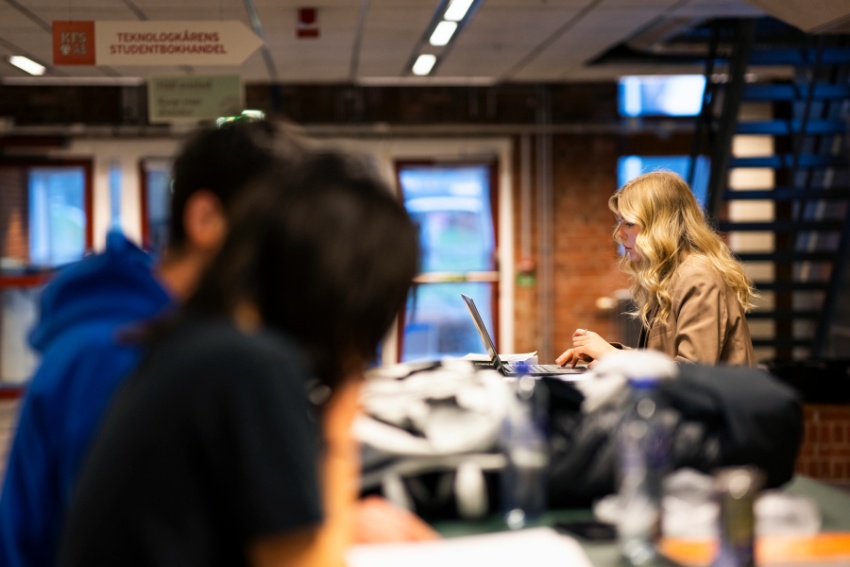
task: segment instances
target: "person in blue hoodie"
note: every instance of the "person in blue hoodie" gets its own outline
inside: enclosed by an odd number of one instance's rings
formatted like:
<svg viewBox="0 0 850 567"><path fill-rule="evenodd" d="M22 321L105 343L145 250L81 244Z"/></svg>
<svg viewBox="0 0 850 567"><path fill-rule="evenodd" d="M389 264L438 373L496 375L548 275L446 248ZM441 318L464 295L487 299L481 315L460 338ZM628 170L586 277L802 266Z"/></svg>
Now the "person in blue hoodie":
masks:
<svg viewBox="0 0 850 567"><path fill-rule="evenodd" d="M0 496L0 567L39 567L55 565L60 532L81 467L94 434L114 393L138 362L142 352L123 336L139 323L157 315L189 296L227 233L227 209L244 188L263 176L276 161L297 159L306 152L304 142L266 121L235 121L217 129L200 131L184 145L174 164L169 239L161 259L156 262L119 232L108 233L106 250L65 268L43 291L39 319L29 339L43 361L32 378L22 405ZM432 540L437 534L418 517L375 496L358 503L358 542Z"/></svg>
<svg viewBox="0 0 850 567"><path fill-rule="evenodd" d="M0 567L34 567L55 565L60 532L80 468L93 435L114 392L137 363L142 353L121 335L134 324L160 314L192 291L202 271L214 255L227 232L225 209L239 190L264 173L275 159L286 155L286 151L297 153L299 144L291 137L281 135L269 122L231 122L221 128L199 132L184 146L174 165L169 243L158 262L117 231L109 232L105 251L64 268L42 293L39 319L28 340L42 358L23 399L0 498Z"/></svg>

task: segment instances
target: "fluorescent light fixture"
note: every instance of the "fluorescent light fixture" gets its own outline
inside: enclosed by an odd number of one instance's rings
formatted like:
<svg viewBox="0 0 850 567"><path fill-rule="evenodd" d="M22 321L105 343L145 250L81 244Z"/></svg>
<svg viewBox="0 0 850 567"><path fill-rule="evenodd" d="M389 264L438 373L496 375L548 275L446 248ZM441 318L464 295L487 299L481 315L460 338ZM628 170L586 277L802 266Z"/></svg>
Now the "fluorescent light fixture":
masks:
<svg viewBox="0 0 850 567"><path fill-rule="evenodd" d="M448 44L457 28L458 24L453 21L447 21L443 20L435 28L429 40L430 44L436 46L444 46Z"/></svg>
<svg viewBox="0 0 850 567"><path fill-rule="evenodd" d="M431 71L436 62L436 56L432 54L420 54L412 68L412 72L416 75L421 76L428 75Z"/></svg>
<svg viewBox="0 0 850 567"><path fill-rule="evenodd" d="M26 57L15 55L8 58L9 63L31 75L39 76L43 75L46 69L44 66Z"/></svg>
<svg viewBox="0 0 850 567"><path fill-rule="evenodd" d="M444 20L460 21L464 18L474 0L452 0L444 15Z"/></svg>

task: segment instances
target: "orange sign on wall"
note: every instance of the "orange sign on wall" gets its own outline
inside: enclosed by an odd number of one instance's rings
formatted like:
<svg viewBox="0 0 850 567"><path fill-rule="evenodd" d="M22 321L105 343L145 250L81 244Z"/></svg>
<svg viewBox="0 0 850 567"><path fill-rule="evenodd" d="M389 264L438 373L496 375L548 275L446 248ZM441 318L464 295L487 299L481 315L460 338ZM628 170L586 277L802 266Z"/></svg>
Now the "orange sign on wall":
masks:
<svg viewBox="0 0 850 567"><path fill-rule="evenodd" d="M191 65L239 65L263 44L262 40L239 20L225 21L53 21L53 41L54 65L123 65L146 66Z"/></svg>
<svg viewBox="0 0 850 567"><path fill-rule="evenodd" d="M52 26L53 38L53 65L95 65L95 26L93 21L54 21Z"/></svg>

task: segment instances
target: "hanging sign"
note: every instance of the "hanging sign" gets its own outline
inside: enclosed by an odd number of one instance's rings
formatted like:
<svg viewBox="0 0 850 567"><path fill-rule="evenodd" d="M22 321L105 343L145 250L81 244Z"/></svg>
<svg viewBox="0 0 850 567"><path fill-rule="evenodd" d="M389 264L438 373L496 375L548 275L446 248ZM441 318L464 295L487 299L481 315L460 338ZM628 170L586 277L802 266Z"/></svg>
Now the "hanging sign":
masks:
<svg viewBox="0 0 850 567"><path fill-rule="evenodd" d="M241 22L236 21L53 21L53 43L54 65L168 66L173 65L239 65L258 48L262 45L263 41Z"/></svg>
<svg viewBox="0 0 850 567"><path fill-rule="evenodd" d="M240 114L244 107L243 90L240 77L236 75L228 76L192 76L151 77L148 82L148 116L151 123L163 122L196 121Z"/></svg>

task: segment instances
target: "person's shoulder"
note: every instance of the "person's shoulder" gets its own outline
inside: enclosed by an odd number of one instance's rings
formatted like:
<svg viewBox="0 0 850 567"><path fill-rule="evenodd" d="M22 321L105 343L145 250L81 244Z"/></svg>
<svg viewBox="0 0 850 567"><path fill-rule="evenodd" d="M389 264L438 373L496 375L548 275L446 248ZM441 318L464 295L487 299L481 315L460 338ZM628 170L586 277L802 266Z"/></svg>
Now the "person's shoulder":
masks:
<svg viewBox="0 0 850 567"><path fill-rule="evenodd" d="M66 335L86 335L86 340L91 340L91 333L85 333L95 325L125 324L145 319L157 314L171 305L172 301L167 291L157 280L151 269L149 257L129 241L121 240L119 235L114 235L107 250L64 268L44 289L39 300L39 320L28 337L31 347L42 353L49 349L55 341L66 340ZM108 341L114 334L108 329L104 335Z"/></svg>
<svg viewBox="0 0 850 567"><path fill-rule="evenodd" d="M682 262L676 272L676 276L680 279L684 280L691 279L696 279L704 281L722 281L721 275L711 261L706 256L699 254L689 254Z"/></svg>
<svg viewBox="0 0 850 567"><path fill-rule="evenodd" d="M169 340L168 349L179 351L195 360L203 360L206 366L213 367L220 365L228 367L237 364L255 367L286 361L300 364L301 355L296 343L285 335L263 328L252 330L245 330L226 320L211 320L195 319L182 323Z"/></svg>
<svg viewBox="0 0 850 567"><path fill-rule="evenodd" d="M215 320L194 320L180 325L167 339L159 349L155 344L151 352L152 365L146 369L144 382L151 381L166 390L204 392L204 396L223 398L245 395L250 392L270 393L283 388L301 388L309 376L309 365L298 346L285 336L265 329L246 331L227 321Z"/></svg>
<svg viewBox="0 0 850 567"><path fill-rule="evenodd" d="M123 325L110 321L93 321L76 325L71 332L67 332L52 342L50 346L44 351L42 359L31 379L28 390L33 393L50 393L64 389L63 384L72 384L82 380L103 381L109 373L124 373L133 362L138 359L140 350L139 345L119 340L118 334Z"/></svg>

